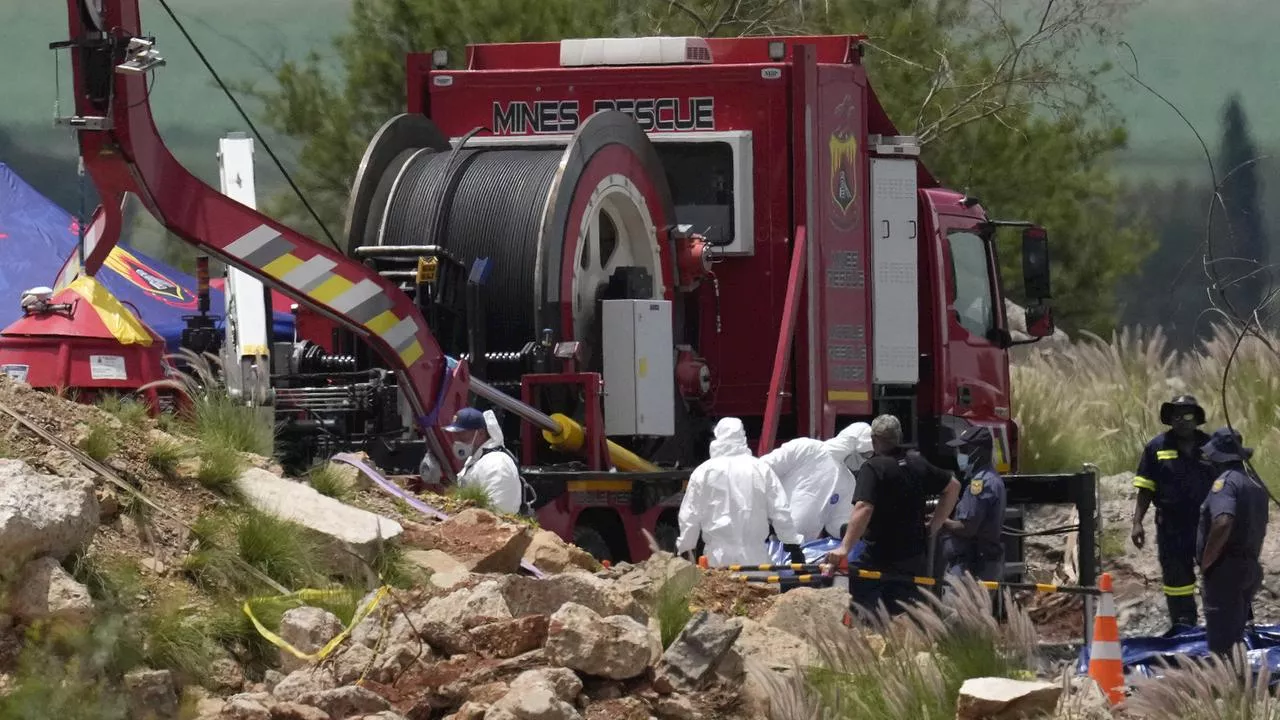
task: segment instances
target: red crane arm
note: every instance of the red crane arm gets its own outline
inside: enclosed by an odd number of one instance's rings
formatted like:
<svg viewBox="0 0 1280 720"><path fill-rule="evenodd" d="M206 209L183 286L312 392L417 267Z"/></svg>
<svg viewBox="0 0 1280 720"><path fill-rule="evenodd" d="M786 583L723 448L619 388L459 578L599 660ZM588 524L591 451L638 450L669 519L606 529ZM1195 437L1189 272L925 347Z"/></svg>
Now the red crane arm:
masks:
<svg viewBox="0 0 1280 720"><path fill-rule="evenodd" d="M465 362L450 371L445 357L414 302L398 288L367 267L226 196L197 179L172 156L159 135L149 107L147 72L123 73L116 67L128 59L130 39L142 37L138 0L68 0L71 53L77 117L70 123L79 130L80 155L103 201L85 248L84 272L93 275L119 239L121 199L133 192L166 228L203 251L253 275L297 301L320 312L366 339L397 376L422 430L437 426L441 412L450 413L466 400L468 381ZM434 432L436 455L456 469L454 454L441 452L440 437Z"/></svg>

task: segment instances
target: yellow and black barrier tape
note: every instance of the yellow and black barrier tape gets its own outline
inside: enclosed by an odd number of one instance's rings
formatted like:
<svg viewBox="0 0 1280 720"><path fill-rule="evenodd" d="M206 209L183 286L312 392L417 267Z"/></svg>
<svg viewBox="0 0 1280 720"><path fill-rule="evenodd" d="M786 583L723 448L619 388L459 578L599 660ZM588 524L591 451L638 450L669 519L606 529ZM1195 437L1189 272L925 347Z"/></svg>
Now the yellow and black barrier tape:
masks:
<svg viewBox="0 0 1280 720"><path fill-rule="evenodd" d="M252 607L255 603L271 600L299 600L305 603L349 595L351 591L346 589L323 590L307 589L281 596L254 598L245 601L242 610L262 637L277 647L307 662L317 662L324 659L343 642L353 629L373 611L390 591L389 586L384 585L376 591L371 599L358 608L344 630L316 652L308 654L297 649L278 635L265 627L254 614Z"/></svg>
<svg viewBox="0 0 1280 720"><path fill-rule="evenodd" d="M829 582L833 580L833 576L818 574L804 574L789 576L772 575L768 576L755 576L742 574L732 576L736 579L749 582L758 582L776 584L786 584L790 583L803 584L807 584L825 582Z"/></svg>
<svg viewBox="0 0 1280 720"><path fill-rule="evenodd" d="M1029 590L1041 593L1053 593L1095 595L1100 595L1100 590L1095 587L1062 585L1039 583L981 581L977 583L990 590L995 590L1003 588L1013 590ZM857 569L850 571L850 575L865 579L878 580L885 582L912 583L917 585L933 587L939 585L941 581L933 577L888 575L878 571Z"/></svg>
<svg viewBox="0 0 1280 720"><path fill-rule="evenodd" d="M809 572L820 572L823 566L819 564L784 563L780 564L747 565L743 564L723 566L709 569L733 572L767 572L786 571Z"/></svg>

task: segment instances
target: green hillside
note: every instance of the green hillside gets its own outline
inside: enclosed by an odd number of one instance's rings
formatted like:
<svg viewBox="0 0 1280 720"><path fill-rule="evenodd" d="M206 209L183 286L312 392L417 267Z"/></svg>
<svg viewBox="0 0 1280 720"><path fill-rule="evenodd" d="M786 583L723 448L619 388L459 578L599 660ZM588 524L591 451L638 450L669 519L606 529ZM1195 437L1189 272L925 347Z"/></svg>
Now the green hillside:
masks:
<svg viewBox="0 0 1280 720"><path fill-rule="evenodd" d="M1210 140L1216 136L1218 109L1230 91L1241 91L1261 145L1280 147L1280 126L1259 120L1280 115L1280 95L1275 88L1277 63L1265 49L1273 28L1280 25L1280 4L1269 0L1147 0L1133 11L1125 35L1139 57L1141 77L1180 107ZM50 127L54 101L53 53L46 44L65 35L64 4L53 0L0 3L0 27L5 28L6 42L0 45L2 67L27 70L0 75L0 160L19 166L36 185L66 205L75 200L66 183L54 180L74 172L72 138ZM313 51L332 57L328 39L344 26L350 0L169 0L223 76L241 82L267 78L264 68L286 57L299 57ZM153 95L157 123L180 159L207 180L214 181L216 140L225 131L246 129L155 1L143 0L144 24L155 35L169 66L160 72ZM1203 171L1197 147L1187 128L1162 101L1117 75L1108 84L1109 95L1131 126L1131 148L1119 161L1120 170L1131 176L1164 178ZM262 155L263 183L274 186L279 180ZM271 136L287 163L294 148ZM47 153L61 157L63 162L30 159ZM70 102L63 82L63 111ZM1127 55L1116 59L1131 64Z"/></svg>

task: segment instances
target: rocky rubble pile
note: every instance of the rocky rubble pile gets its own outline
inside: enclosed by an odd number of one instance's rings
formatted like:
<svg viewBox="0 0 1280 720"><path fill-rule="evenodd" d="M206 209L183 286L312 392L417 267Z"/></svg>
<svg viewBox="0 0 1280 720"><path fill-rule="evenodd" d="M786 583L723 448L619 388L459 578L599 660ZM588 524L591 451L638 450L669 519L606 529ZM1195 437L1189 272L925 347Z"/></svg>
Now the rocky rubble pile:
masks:
<svg viewBox="0 0 1280 720"><path fill-rule="evenodd" d="M642 564L593 573L576 569L539 579L512 574L463 573L450 578L448 587L389 598L353 629L347 642L318 664L305 663L287 652L281 652L281 670L237 694L200 703L201 718L433 718L519 720L623 719L768 718L768 699L747 676L746 661L753 659L784 670L816 659L814 648L784 628L801 629L806 619L823 614L838 620L848 596L838 590L799 589L778 597L760 620L697 611L668 648L661 647L661 619L651 615L651 602L666 581L696 583L703 571L684 561L661 553ZM316 652L343 629L338 618L318 608L303 607L286 612L280 630L282 638L304 653ZM491 533L493 542L487 554L475 543L469 565L497 564L510 545ZM461 516L442 525L475 523Z"/></svg>

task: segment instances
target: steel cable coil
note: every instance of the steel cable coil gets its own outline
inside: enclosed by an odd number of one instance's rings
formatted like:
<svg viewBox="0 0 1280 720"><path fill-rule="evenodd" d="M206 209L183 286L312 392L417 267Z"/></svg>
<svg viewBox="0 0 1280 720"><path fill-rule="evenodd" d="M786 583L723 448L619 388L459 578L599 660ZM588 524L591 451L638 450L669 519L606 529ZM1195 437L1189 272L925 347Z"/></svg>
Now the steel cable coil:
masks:
<svg viewBox="0 0 1280 720"><path fill-rule="evenodd" d="M486 305L490 310L486 330L487 348L493 352L515 352L535 336L535 271L545 208L564 150L502 150L465 147L454 152L420 153L405 164L395 189L386 203L379 240L380 246L437 245L446 248L466 264L486 256L495 262L485 289Z"/></svg>

